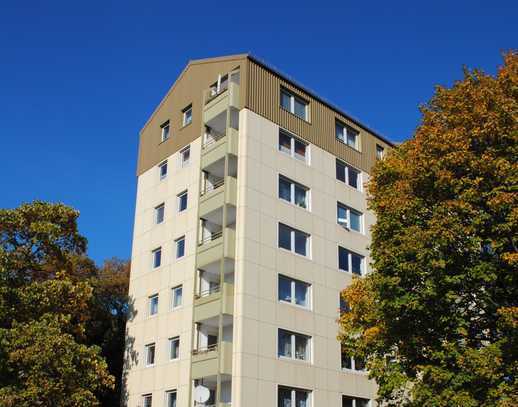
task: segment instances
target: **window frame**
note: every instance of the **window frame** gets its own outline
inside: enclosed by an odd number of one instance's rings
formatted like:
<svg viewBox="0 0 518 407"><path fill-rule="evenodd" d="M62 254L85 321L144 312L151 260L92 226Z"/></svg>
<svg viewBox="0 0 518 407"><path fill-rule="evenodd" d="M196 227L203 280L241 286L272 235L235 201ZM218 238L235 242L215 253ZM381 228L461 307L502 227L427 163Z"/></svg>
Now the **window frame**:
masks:
<svg viewBox="0 0 518 407"><path fill-rule="evenodd" d="M177 260L182 258L185 257L186 253L186 242L185 235L184 235L176 239L175 240L175 259ZM179 248L182 247L182 254L180 256L179 254ZM181 246L180 246L180 242L183 242L182 246Z"/></svg>
<svg viewBox="0 0 518 407"><path fill-rule="evenodd" d="M377 160L381 160L384 158L385 152L385 148L379 144L377 142L376 145L376 158Z"/></svg>
<svg viewBox="0 0 518 407"><path fill-rule="evenodd" d="M291 398L290 403L292 407L296 407L296 393L297 391L301 392L305 392L307 395L307 400L308 402L306 407L312 407L313 405L313 391L311 390L293 387L291 386L282 385L278 384L277 387L277 405L279 405L280 389L283 389L288 390L292 393L290 394Z"/></svg>
<svg viewBox="0 0 518 407"><path fill-rule="evenodd" d="M363 172L360 170L352 166L337 158L335 166L335 172L336 180L343 183L347 186L359 192L363 192ZM350 184L350 173L349 175L350 170L358 173L357 188ZM337 174L339 165L344 167L344 180L339 179Z"/></svg>
<svg viewBox="0 0 518 407"><path fill-rule="evenodd" d="M168 120L166 121L160 125L161 131L161 142L164 142L168 140L171 136L171 129L170 120Z"/></svg>
<svg viewBox="0 0 518 407"><path fill-rule="evenodd" d="M342 394L342 407L344 406L344 398L347 398L353 400L352 407L358 407L357 405L357 401L360 400L366 400L367 402L367 407L371 407L372 405L372 401L373 400L362 397L357 396L353 396Z"/></svg>
<svg viewBox="0 0 518 407"><path fill-rule="evenodd" d="M183 285L181 284L171 288L171 310L173 311L178 309L182 307L183 303ZM178 297L178 290L182 291L181 292L179 305L175 305L175 301Z"/></svg>
<svg viewBox="0 0 518 407"><path fill-rule="evenodd" d="M290 132L282 128L279 128L277 147L278 151L310 166L310 144L304 141ZM280 141L281 135L282 134L285 136L290 138L290 151L288 152L282 149ZM304 158L297 154L296 151L295 144L297 141L305 146L305 151Z"/></svg>
<svg viewBox="0 0 518 407"><path fill-rule="evenodd" d="M160 294L156 293L151 295L148 297L148 316L151 317L158 315L159 309L158 310L159 304L159 295ZM154 308L153 302L156 298L156 308ZM155 312L152 311L155 309Z"/></svg>
<svg viewBox="0 0 518 407"><path fill-rule="evenodd" d="M277 343L277 358L280 359L289 360L308 363L311 364L312 362L312 336L296 332L281 328L278 328ZM286 356L280 354L280 340L281 332L289 334L290 338L290 352L292 356ZM306 347L305 351L306 359L296 358L296 340L298 336L306 340Z"/></svg>
<svg viewBox="0 0 518 407"><path fill-rule="evenodd" d="M142 406L145 407L152 407L152 394L150 393L146 394L144 394L141 396L142 400ZM149 405L145 403L147 403L147 399L151 400L150 401Z"/></svg>
<svg viewBox="0 0 518 407"><path fill-rule="evenodd" d="M304 185L292 180L289 178L279 173L278 176L278 198L285 202L290 203L290 204L306 210L311 212L311 198L310 189ZM290 199L289 201L282 197L280 193L281 180L290 184ZM305 191L305 201L306 207L302 206L296 203L296 186Z"/></svg>
<svg viewBox="0 0 518 407"><path fill-rule="evenodd" d="M355 232L361 234L365 234L364 229L364 215L363 213L344 204L337 200L337 224L343 228L349 231ZM351 212L357 214L359 218L359 230L353 229L351 226ZM338 212L340 208L345 210L346 214L346 218L344 223L340 223L340 218Z"/></svg>
<svg viewBox="0 0 518 407"><path fill-rule="evenodd" d="M305 121L309 123L310 121L309 117L310 113L309 108L310 102L304 98L296 94L285 87L280 85L279 100L279 104L280 108ZM296 113L295 105L295 101L298 101L299 103L304 105L304 117L302 117ZM282 103L282 97L283 93L288 96L290 101L290 106L288 110Z"/></svg>
<svg viewBox="0 0 518 407"><path fill-rule="evenodd" d="M165 403L166 407L170 407L172 405L170 402L170 396L174 394L176 400L175 401L176 405L177 404L178 398L178 393L176 389L171 389L173 390L168 390L165 392L166 400L165 398Z"/></svg>
<svg viewBox="0 0 518 407"><path fill-rule="evenodd" d="M168 161L167 159L158 164L159 174L159 179L162 180L166 178L168 174ZM164 168L165 168L165 172L163 175L162 170Z"/></svg>
<svg viewBox="0 0 518 407"><path fill-rule="evenodd" d="M145 365L146 367L150 367L155 366L156 362L156 344L155 342L151 342L145 345ZM153 349L153 359L152 363L149 362L151 353L150 352L151 349Z"/></svg>
<svg viewBox="0 0 518 407"><path fill-rule="evenodd" d="M312 295L312 284L284 275L279 273L277 281L277 297L279 302L285 304L291 305L307 310L312 310L312 302L313 304ZM307 290L307 295L306 293L307 301L308 305L301 305L296 302L296 287L297 283L305 286ZM287 300L281 298L280 282L282 278L289 280L290 286L290 301L285 301Z"/></svg>
<svg viewBox="0 0 518 407"><path fill-rule="evenodd" d="M186 209L187 211L188 203L188 190L185 190L177 194L177 212L180 213L185 211ZM182 210L182 199L185 195L185 206Z"/></svg>
<svg viewBox="0 0 518 407"><path fill-rule="evenodd" d="M158 269L162 264L162 248L161 246L156 248L151 251L152 255L152 269ZM158 261L159 259L158 265L156 265L157 253L159 256Z"/></svg>
<svg viewBox="0 0 518 407"><path fill-rule="evenodd" d="M165 202L162 202L162 203L154 207L154 221L155 225L158 225L164 223L165 219ZM161 214L161 219L160 216L160 212Z"/></svg>
<svg viewBox="0 0 518 407"><path fill-rule="evenodd" d="M298 229L292 227L282 222L278 222L277 234L278 248L286 251L296 255L311 259L311 235ZM288 228L290 231L290 249L285 248L280 245L280 230L282 226ZM305 250L306 254L301 254L296 251L296 233L300 233L306 237Z"/></svg>
<svg viewBox="0 0 518 407"><path fill-rule="evenodd" d="M177 336L171 337L168 339L169 349L169 360L171 361L175 361L180 359L180 337L178 334ZM173 346L176 342L177 357L173 357Z"/></svg>
<svg viewBox="0 0 518 407"><path fill-rule="evenodd" d="M357 151L361 152L361 146L360 131L348 124L336 118L335 121L335 138L340 142ZM349 142L349 131L353 135L355 141L353 146ZM338 127L341 127L341 135L339 135L338 131Z"/></svg>
<svg viewBox="0 0 518 407"><path fill-rule="evenodd" d="M193 114L192 103L182 109L182 127L185 127L192 123L193 118L192 115ZM190 116L188 116L187 115L188 112L190 112ZM190 118L188 122L187 119L187 118L189 117Z"/></svg>
<svg viewBox="0 0 518 407"><path fill-rule="evenodd" d="M341 346L341 352L340 357L341 367L342 371L358 373L367 373L367 371L365 367L365 362L364 364L364 368L362 369L357 369L356 366L356 358L345 353ZM349 359L351 367L351 368L346 367L345 368L343 363L344 359L345 358Z"/></svg>
<svg viewBox="0 0 518 407"><path fill-rule="evenodd" d="M339 245L338 246L338 269L342 272L346 272L354 275L361 276L366 276L365 256ZM354 255L360 257L361 262L360 263L360 274L356 273L352 271L352 256ZM340 249L341 249L347 252L347 258L348 268L347 270L340 267Z"/></svg>
<svg viewBox="0 0 518 407"><path fill-rule="evenodd" d="M191 159L191 153L190 144L181 149L178 154L179 154L179 164L180 168L185 168L189 166ZM185 153L187 152L189 153L189 157L186 161L185 158Z"/></svg>

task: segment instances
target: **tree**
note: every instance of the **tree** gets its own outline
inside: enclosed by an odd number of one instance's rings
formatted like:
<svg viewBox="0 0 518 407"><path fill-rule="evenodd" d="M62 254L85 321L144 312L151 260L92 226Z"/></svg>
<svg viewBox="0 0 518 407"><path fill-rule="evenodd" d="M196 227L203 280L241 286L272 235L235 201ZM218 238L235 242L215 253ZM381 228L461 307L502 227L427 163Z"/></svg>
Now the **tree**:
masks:
<svg viewBox="0 0 518 407"><path fill-rule="evenodd" d="M422 107L422 120L413 138L396 148L375 166L369 185L369 206L377 214L377 222L372 231L372 273L363 279L357 279L341 293L351 309L340 317L341 332L339 337L348 353L366 359L370 375L379 384L379 399L388 405L407 406L509 406L518 404L518 206L518 53L510 52L505 55L503 65L494 77L477 70L464 72L464 77L450 88L438 87L428 104Z"/></svg>
<svg viewBox="0 0 518 407"><path fill-rule="evenodd" d="M0 210L0 406L99 406L97 394L113 387L114 378L109 374L99 346L88 344L85 329L90 313L94 290L88 280L97 275L94 263L86 257L86 239L79 234L77 228L78 212L62 204L51 204L37 201L30 204L25 204L16 209Z"/></svg>

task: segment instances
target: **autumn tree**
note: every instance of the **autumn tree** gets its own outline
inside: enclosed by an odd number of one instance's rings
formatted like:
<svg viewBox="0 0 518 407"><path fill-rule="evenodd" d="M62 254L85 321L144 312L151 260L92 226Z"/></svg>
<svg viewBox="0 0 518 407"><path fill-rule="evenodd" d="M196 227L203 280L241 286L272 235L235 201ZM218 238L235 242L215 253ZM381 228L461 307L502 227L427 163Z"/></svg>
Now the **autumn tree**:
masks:
<svg viewBox="0 0 518 407"><path fill-rule="evenodd" d="M421 108L422 120L413 137L396 148L375 166L368 186L370 207L378 217L372 232L372 273L363 279L357 279L341 293L351 309L340 317L341 339L346 351L355 356L366 358L371 377L379 384L379 399L392 406L514 406L518 405L518 143L518 54L510 51L494 77L477 70L464 72L464 78L449 88L438 86L430 101Z"/></svg>
<svg viewBox="0 0 518 407"><path fill-rule="evenodd" d="M78 212L62 204L51 204L38 201L18 208L0 210L0 406L99 406L97 395L113 387L114 379L109 373L106 361L102 358L100 346L88 344L85 328L90 317L94 290L90 281L97 273L94 263L86 257L86 239L78 233L77 224Z"/></svg>

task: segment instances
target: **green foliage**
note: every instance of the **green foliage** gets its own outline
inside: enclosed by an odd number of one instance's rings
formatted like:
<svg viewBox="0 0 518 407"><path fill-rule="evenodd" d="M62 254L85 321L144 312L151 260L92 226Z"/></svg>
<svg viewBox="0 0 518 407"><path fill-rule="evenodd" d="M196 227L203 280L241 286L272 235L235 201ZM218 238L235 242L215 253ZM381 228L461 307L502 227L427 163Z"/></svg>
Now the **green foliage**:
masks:
<svg viewBox="0 0 518 407"><path fill-rule="evenodd" d="M357 280L342 293L353 311L341 316L341 339L350 353L367 358L371 376L380 384L379 397L389 405L406 406L509 406L518 404L518 272L518 207L518 54L511 52L505 56L505 63L495 78L478 71L465 71L464 79L450 88L438 87L431 101L422 108L422 122L413 138L394 150L374 168L369 187L371 209L377 214L377 222L372 231L372 255L374 272L363 280Z"/></svg>

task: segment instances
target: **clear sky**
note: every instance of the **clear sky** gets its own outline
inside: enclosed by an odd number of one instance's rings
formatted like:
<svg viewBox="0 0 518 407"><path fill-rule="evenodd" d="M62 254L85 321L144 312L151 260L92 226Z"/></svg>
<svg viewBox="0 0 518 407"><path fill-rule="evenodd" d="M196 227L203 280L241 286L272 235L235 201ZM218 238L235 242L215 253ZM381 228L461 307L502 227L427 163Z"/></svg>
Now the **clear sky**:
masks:
<svg viewBox="0 0 518 407"><path fill-rule="evenodd" d="M136 187L135 173L139 130L185 65L188 60L250 51L359 119L391 140L400 141L410 137L419 121L418 105L429 98L436 84L448 85L462 76L462 65L481 68L493 74L501 61L501 51L518 47L518 1L441 0L437 1L229 1L62 1L0 1L0 207L14 207L23 202L39 199L64 202L80 210L80 230L89 240L89 253L98 262L113 256L128 258L130 254Z"/></svg>

